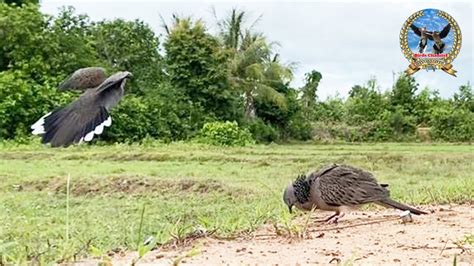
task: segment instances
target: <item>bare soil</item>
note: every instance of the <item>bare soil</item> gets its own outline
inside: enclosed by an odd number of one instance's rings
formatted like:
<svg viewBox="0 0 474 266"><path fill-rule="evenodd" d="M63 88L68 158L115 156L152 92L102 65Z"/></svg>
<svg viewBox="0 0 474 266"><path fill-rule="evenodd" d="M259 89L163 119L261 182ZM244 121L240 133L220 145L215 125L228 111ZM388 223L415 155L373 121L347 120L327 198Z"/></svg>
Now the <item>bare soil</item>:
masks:
<svg viewBox="0 0 474 266"><path fill-rule="evenodd" d="M274 225L268 225L249 235L230 240L223 240L210 237L195 240L186 245L171 246L151 251L138 261L136 252L115 255L112 259L112 265L129 265L135 260L138 265L253 265L295 265L318 264L365 265L452 265L455 257L458 265L474 265L474 252L471 240L466 242L466 237L474 235L474 206L470 204L458 205L426 206L421 209L432 211L430 215L414 216L413 222L403 223L399 217L400 211L389 209L358 211L347 215L336 225L316 221L331 213L316 212L311 219L305 235L301 237L293 236L277 231ZM298 222L302 226L306 221L302 216ZM94 261L90 261L78 264L88 264Z"/></svg>

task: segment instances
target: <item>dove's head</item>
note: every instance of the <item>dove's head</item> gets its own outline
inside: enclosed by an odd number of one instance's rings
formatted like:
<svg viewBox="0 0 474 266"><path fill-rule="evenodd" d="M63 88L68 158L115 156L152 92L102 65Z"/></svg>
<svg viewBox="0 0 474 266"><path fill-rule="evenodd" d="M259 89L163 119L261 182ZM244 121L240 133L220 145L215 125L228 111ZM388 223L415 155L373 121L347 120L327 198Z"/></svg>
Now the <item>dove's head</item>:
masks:
<svg viewBox="0 0 474 266"><path fill-rule="evenodd" d="M292 208L297 202L296 196L295 196L293 184L289 184L285 190L283 196L283 200L288 207L289 208L289 212L292 213Z"/></svg>
<svg viewBox="0 0 474 266"><path fill-rule="evenodd" d="M292 211L292 207L295 206L300 209L307 209L303 207L309 200L310 187L305 175L300 175L295 181L288 185L284 192L283 196L283 200L288 207L290 214Z"/></svg>
<svg viewBox="0 0 474 266"><path fill-rule="evenodd" d="M125 77L125 78L129 79L133 78L133 74L132 73L128 71L124 71L123 73Z"/></svg>

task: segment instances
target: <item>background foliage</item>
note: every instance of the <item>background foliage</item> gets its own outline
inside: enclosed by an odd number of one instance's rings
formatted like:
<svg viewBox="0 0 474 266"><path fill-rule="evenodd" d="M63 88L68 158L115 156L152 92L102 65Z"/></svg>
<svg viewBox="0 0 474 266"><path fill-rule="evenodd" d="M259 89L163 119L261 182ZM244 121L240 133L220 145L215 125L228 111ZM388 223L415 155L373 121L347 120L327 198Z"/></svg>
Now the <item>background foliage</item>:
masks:
<svg viewBox="0 0 474 266"><path fill-rule="evenodd" d="M227 121L225 122L218 122L206 123L200 131L198 138L198 142L214 145L229 146L243 146L254 143L252 136L248 129L240 129L236 121L232 122Z"/></svg>
<svg viewBox="0 0 474 266"><path fill-rule="evenodd" d="M471 84L462 85L450 99L442 99L436 91L429 88L420 89L414 77L399 74L392 88L380 88L374 76L364 84L354 85L347 97L335 96L323 100L318 98L318 86L325 74L314 70L306 74L303 88L293 88L290 84L294 66L281 62L275 49L278 44L268 40L263 33L255 31L249 17L245 11L232 9L228 16L217 20L218 33L211 34L205 21L175 16L165 27L167 34L159 37L143 20L127 21L119 20L92 22L87 15L77 14L73 8L64 8L58 16L54 17L39 12L38 1L0 1L0 139L21 139L29 135L29 126L45 113L78 97L74 92L60 93L55 88L65 77L78 68L89 66L104 66L110 73L123 69L133 72L134 78L127 87L127 95L112 113L114 124L101 138L108 142L138 142L151 138L165 141L186 140L211 132L225 121L235 121L236 129L250 132L256 142L270 142L294 140L339 141L429 141L472 142L474 138L474 98Z"/></svg>

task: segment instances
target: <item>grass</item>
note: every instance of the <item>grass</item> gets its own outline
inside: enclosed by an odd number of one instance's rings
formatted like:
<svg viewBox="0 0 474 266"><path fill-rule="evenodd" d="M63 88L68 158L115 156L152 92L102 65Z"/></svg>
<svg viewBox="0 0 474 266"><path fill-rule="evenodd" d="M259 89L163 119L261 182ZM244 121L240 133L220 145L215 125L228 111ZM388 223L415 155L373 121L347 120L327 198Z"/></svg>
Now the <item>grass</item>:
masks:
<svg viewBox="0 0 474 266"><path fill-rule="evenodd" d="M411 204L459 203L472 201L474 197L474 153L471 145L423 144L293 145L276 145L229 148L174 143L174 144L91 146L84 146L56 149L35 145L15 146L11 144L0 144L0 256L3 263L40 263L73 261L85 256L106 256L107 252L122 250L149 250L142 242L151 236L158 245L169 241L182 242L187 237L203 231L226 237L255 230L264 223L291 219L282 201L282 189L297 175L333 162L352 164L372 171L381 182L389 183L393 198Z"/></svg>

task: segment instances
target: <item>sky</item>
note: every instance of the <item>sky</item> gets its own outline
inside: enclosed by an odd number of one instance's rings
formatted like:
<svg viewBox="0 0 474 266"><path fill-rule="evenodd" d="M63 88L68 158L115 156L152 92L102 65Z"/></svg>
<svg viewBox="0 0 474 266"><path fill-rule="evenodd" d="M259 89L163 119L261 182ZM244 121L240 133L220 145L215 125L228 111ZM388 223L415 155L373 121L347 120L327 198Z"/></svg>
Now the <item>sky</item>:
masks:
<svg viewBox="0 0 474 266"><path fill-rule="evenodd" d="M458 71L456 78L439 70L435 72L422 70L414 74L421 88L428 87L438 90L443 97L449 97L457 91L459 86L473 81L473 4L469 1L393 1L300 1L228 1L224 0L198 1L104 0L41 0L41 11L53 15L57 14L62 6L73 6L78 13L85 13L94 21L118 18L130 20L139 19L147 22L157 34L164 34L160 15L169 23L173 13L180 15L204 20L211 33L217 32L216 19L212 10L215 10L218 18L225 18L233 7L246 11L249 15L249 23L260 17L253 29L263 32L268 40L278 42L276 49L284 63L294 63L296 67L292 86L299 87L304 84L304 74L314 69L320 71L323 77L318 90L319 99L337 95L345 97L353 85L364 83L375 75L382 91L391 88L394 80L394 74L404 71L409 63L400 50L399 36L402 25L411 14L422 9L433 8L445 11L455 19L461 28L462 36L462 47L460 53L453 63L453 68Z"/></svg>

